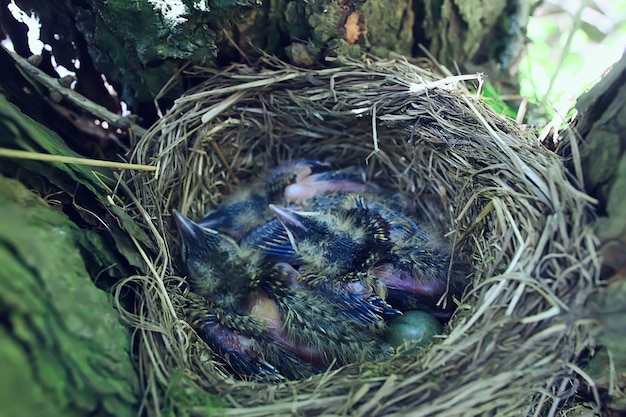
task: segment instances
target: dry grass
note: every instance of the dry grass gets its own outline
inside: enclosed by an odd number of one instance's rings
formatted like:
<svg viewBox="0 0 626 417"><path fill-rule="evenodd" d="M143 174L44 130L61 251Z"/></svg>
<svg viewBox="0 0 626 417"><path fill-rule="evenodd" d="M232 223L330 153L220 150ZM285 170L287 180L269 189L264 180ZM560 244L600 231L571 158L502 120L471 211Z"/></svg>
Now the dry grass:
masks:
<svg viewBox="0 0 626 417"><path fill-rule="evenodd" d="M577 361L593 343L588 334L583 305L598 284L599 261L589 223L591 202L564 169L558 157L537 145L534 138L493 113L463 87L461 80L479 77L445 77L403 61L345 62L336 67L319 70L300 70L267 57L256 68L233 66L216 73L205 69L206 82L177 100L173 108L147 133L135 149L133 162L157 167L156 174L132 171L124 180L136 200L134 215L153 234L159 253L143 252L151 273L146 276L128 278L119 292L132 288L138 294L136 311L124 313L124 319L135 328L140 370L146 391L144 405L149 415L161 415L168 398L172 374L183 371L185 391L197 397L209 393L223 398L224 413L231 416L304 415L398 416L555 415L565 409L583 378ZM333 162L338 166L363 165L373 181L411 195L423 217L443 228L459 250L472 259L476 273L445 333L426 351L400 356L384 363L355 364L303 381L266 385L232 380L183 319L181 308L187 286L177 275L177 237L169 215L173 207L196 219L239 186L254 179L256 174L284 160L302 156ZM182 402L177 410L194 415L207 415L206 405Z"/></svg>

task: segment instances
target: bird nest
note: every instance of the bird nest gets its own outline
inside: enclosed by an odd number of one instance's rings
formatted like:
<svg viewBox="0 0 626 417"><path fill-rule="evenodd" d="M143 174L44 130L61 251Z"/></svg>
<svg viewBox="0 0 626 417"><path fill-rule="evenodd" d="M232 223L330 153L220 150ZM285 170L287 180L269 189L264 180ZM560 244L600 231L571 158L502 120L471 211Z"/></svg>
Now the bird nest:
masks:
<svg viewBox="0 0 626 417"><path fill-rule="evenodd" d="M129 277L115 293L121 298L129 287L137 294L134 311L122 310L124 319L136 329L134 342L145 393L144 405L152 415L168 409L175 415L205 415L210 408L235 416L293 415L451 415L553 415L569 405L585 375L577 364L593 342L583 321L582 306L595 287L599 267L594 237L589 227L590 199L579 189L580 178L564 170L561 158L538 145L534 137L503 119L463 86L463 80L480 78L444 76L402 60L390 61L341 62L330 68L315 70L296 68L267 57L254 67L237 65L220 71L203 70L204 83L183 95L137 144L132 161L157 167L156 174L136 173L124 178L135 204L129 210L152 235L155 244L136 242L148 265L148 275ZM471 260L473 276L443 334L426 349L410 351L383 362L351 364L304 380L265 384L233 379L185 320L183 309L187 288L180 265L177 233L171 215L173 208L197 219L241 186L253 182L260 173L288 159L318 159L340 167L363 166L372 182L403 193L413 199L422 218L444 230L457 251Z"/></svg>

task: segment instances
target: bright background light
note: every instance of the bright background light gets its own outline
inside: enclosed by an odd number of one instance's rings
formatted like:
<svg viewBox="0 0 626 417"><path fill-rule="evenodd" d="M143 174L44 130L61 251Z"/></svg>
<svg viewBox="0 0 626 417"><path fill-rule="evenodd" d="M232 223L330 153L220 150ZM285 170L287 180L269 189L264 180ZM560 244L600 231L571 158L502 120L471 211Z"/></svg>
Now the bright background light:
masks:
<svg viewBox="0 0 626 417"><path fill-rule="evenodd" d="M521 95L539 105L537 112L549 117L559 113L563 118L574 105L576 98L591 87L623 55L626 44L626 0L547 0L535 10L534 16L530 19L527 34L531 42L528 46L528 52L520 64L521 86Z"/></svg>

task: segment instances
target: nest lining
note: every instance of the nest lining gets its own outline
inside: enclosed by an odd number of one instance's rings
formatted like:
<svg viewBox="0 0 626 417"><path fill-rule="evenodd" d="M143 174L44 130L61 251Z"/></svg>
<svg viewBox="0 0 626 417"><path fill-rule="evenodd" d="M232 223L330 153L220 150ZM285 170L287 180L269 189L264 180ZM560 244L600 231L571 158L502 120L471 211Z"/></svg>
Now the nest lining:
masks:
<svg viewBox="0 0 626 417"><path fill-rule="evenodd" d="M512 415L553 414L567 405L580 378L575 361L591 345L581 307L597 285L599 267L594 237L589 227L589 199L567 175L558 157L537 145L533 137L506 122L461 86L458 77L446 77L403 61L344 62L340 67L306 71L266 57L257 67L235 66L206 75L208 80L182 97L136 146L133 161L158 167L157 175L137 173L125 179L136 201L135 217L153 233L158 250L152 251L138 243L149 265L150 276L130 277L124 284L133 285L140 297L136 310L122 315L136 329L141 374L146 388L146 407L156 414L168 402L172 375L182 371L184 387L196 397L208 392L227 399L222 405L228 415L246 416L279 415ZM177 234L168 214L175 208L197 219L240 186L281 161L304 157L331 162L338 167L363 166L376 184L411 195L424 222L437 225L460 252L471 258L476 273L445 333L429 349L403 355L386 362L354 364L306 380L270 385L233 380L185 322L182 307L186 288L178 273ZM193 415L207 413L204 404L190 401L180 406Z"/></svg>

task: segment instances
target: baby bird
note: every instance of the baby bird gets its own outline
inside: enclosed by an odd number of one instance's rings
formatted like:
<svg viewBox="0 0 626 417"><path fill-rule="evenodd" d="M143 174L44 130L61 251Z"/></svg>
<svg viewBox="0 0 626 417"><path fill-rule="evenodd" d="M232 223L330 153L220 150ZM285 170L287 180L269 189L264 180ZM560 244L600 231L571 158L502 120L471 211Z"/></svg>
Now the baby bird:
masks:
<svg viewBox="0 0 626 417"><path fill-rule="evenodd" d="M429 235L419 227L413 219L403 213L401 209L411 203L405 202L406 198L401 195L384 193L359 195L352 193L315 196L303 204L302 209L308 211L322 211L329 210L351 211L358 210L364 213L360 217L376 223L378 230L382 230L388 236L380 241L388 240L392 243L401 242L410 238L418 238L427 243L430 239Z"/></svg>
<svg viewBox="0 0 626 417"><path fill-rule="evenodd" d="M202 227L184 216L177 211L172 210L180 233L182 244L182 259L186 266L190 287L193 291L219 305L228 308L237 308L242 302L255 288L263 271L264 257L257 252L242 248L231 238L214 230Z"/></svg>
<svg viewBox="0 0 626 417"><path fill-rule="evenodd" d="M301 378L319 372L310 359L320 357L314 348L283 334L282 316L272 313L271 303L263 302L268 298L258 284L264 275L281 270L264 263L262 256L239 246L230 238L215 231L201 227L178 212L173 211L182 237L183 259L187 267L189 284L192 290L208 300L212 308L199 308L197 303L193 305L194 314L190 322L202 339L224 358L235 373L256 375L260 378L280 380L284 374L289 378ZM270 366L276 367L273 372Z"/></svg>
<svg viewBox="0 0 626 417"><path fill-rule="evenodd" d="M372 261L372 248L383 243L386 238L376 219L370 217L368 212L358 205L351 210L341 211L329 210L325 212L320 211L310 212L297 211L293 209L270 205L271 209L283 226L293 249L302 264L320 276L335 277L343 276L349 272L364 270Z"/></svg>
<svg viewBox="0 0 626 417"><path fill-rule="evenodd" d="M238 239L248 231L263 224L268 221L271 220L272 216L267 207L270 202L269 196L265 189L254 187L240 190L236 193L218 207L205 215L198 223L202 228L212 229L229 236L234 239Z"/></svg>
<svg viewBox="0 0 626 417"><path fill-rule="evenodd" d="M241 190L222 203L218 208L209 212L198 223L203 227L213 229L238 239L246 232L270 220L272 215L268 208L269 203L284 201L284 194L285 188L313 174L331 169L329 164L311 160L296 160L281 165L270 172L264 181Z"/></svg>
<svg viewBox="0 0 626 417"><path fill-rule="evenodd" d="M267 381L301 378L317 373L331 365L342 365L361 360L370 361L388 357L391 352L381 340L387 317L402 314L400 310L423 309L439 317L449 317L453 303L444 308L436 305L445 292L449 298L462 288L465 275L462 267L450 268L452 251L441 244L402 211L411 205L409 199L399 194L392 195L365 181L362 172L356 168L333 170L329 164L308 160L295 160L282 165L270 172L264 182L243 191L229 199L197 223L173 210L182 241L182 257L187 269L190 289L205 298L204 302L190 302L188 308L190 324L237 375Z"/></svg>
<svg viewBox="0 0 626 417"><path fill-rule="evenodd" d="M284 191L284 199L286 203L291 203L300 204L314 197L334 193L376 193L380 191L379 187L375 184L365 181L364 175L363 171L356 167L350 167L345 169L335 170L331 170L307 176L287 186Z"/></svg>
<svg viewBox="0 0 626 417"><path fill-rule="evenodd" d="M210 228L226 234L238 240L246 233L274 218L272 212L268 209L269 204L288 204L294 202L301 202L314 196L339 191L361 191L378 189L375 185L365 182L361 171L355 168L332 171L329 164L311 160L295 160L283 164L271 171L263 182L242 190L224 202L216 209L208 213L199 223L203 227Z"/></svg>
<svg viewBox="0 0 626 417"><path fill-rule="evenodd" d="M262 319L253 315L230 310L208 304L205 300L193 293L189 293L186 311L188 321L203 341L224 360L225 364L235 376L241 379L252 379L261 382L278 382L288 379L300 379L319 373L319 369L278 345Z"/></svg>
<svg viewBox="0 0 626 417"><path fill-rule="evenodd" d="M271 209L277 217L255 228L242 237L242 243L254 248L260 251L277 262L284 262L292 264L301 263L293 243L294 237L290 238L289 231L289 216L277 214L277 211L283 213L287 210L296 213L293 217L297 216L299 212L306 212L308 216L318 215L322 220L325 214L329 220L340 215L348 217L353 216L354 229L359 229L362 225L370 227L372 231L379 227L377 220L363 210L364 208L360 203L362 198L353 193L331 193L331 194L315 196L306 201L302 201L299 206L291 206L287 208L282 208L276 205ZM313 235L309 239L315 240L317 236ZM318 238L326 232L322 233L317 235ZM363 224L370 221L370 225ZM382 231L378 230L379 236Z"/></svg>
<svg viewBox="0 0 626 417"><path fill-rule="evenodd" d="M355 279L347 280L332 280L310 276L303 277L293 266L285 263L277 264L281 271L279 280L290 287L296 289L313 288L337 306L345 317L356 322L360 325L372 328L382 328L385 324L383 319L402 314L395 309Z"/></svg>
<svg viewBox="0 0 626 417"><path fill-rule="evenodd" d="M418 226L414 220L375 197L365 199L368 209L376 213L385 226L389 242L389 256L385 257L386 261L378 264L371 272L387 287L390 303L403 310L422 309L440 317L448 317L454 308L451 302L444 303L445 308L438 306L438 301L447 291L449 302L451 297L460 293L466 285L466 269L463 263L457 262L451 268L452 258L452 249L435 233L427 232Z"/></svg>
<svg viewBox="0 0 626 417"><path fill-rule="evenodd" d="M441 317L449 315L451 306L443 310L437 304L441 296L448 290L451 297L463 289L463 268L453 268L452 281L448 282L448 272L451 256L444 246L433 243L434 239L407 216L387 206L375 197L337 196L321 196L311 200L311 207L320 210L329 199L334 206L326 212L298 212L271 206L286 230L288 238L273 236L273 246L267 245L273 255L284 254L291 255L284 240L289 239L291 245L302 263L324 278L326 283L351 282L364 287L367 293L372 292L395 308L404 309L423 309Z"/></svg>
<svg viewBox="0 0 626 417"><path fill-rule="evenodd" d="M276 264L269 275L266 275L259 288L247 298L244 308L246 313L262 322L266 326L274 344L281 349L288 351L317 370L323 370L332 364L341 365L365 358L382 357L386 352L380 344L380 338L386 325L381 315L373 309L365 306L363 300L357 298L341 297L341 293L328 293L317 291L299 284L295 275L297 271L287 265ZM281 372L286 365L272 361ZM294 361L290 359L289 373L293 375Z"/></svg>
<svg viewBox="0 0 626 417"><path fill-rule="evenodd" d="M369 321L348 320L344 304L337 299L314 289L285 282L285 278L275 276L261 283L269 299L274 301L281 320L281 333L274 339L298 356L318 367L340 366L362 360L376 360L388 357L391 352L380 342L385 321L380 320L381 326L371 326Z"/></svg>
<svg viewBox="0 0 626 417"><path fill-rule="evenodd" d="M391 250L392 256L390 262L378 266L373 270L376 277L385 284L388 289L390 303L403 310L418 309L425 310L440 318L449 318L454 309L452 298L461 293L467 284L468 269L465 263L461 261L453 261L450 249L425 244L421 238L417 237L396 243ZM438 301L446 294L445 302L440 305Z"/></svg>
<svg viewBox="0 0 626 417"><path fill-rule="evenodd" d="M379 220L357 202L350 210L339 211L331 210L324 212L301 212L276 206L270 206L284 227L287 237L280 237L281 254L287 259L295 256L296 262L291 263L299 266L299 282L306 286L327 294L333 294L354 308L348 310L360 314L365 312L366 316L371 314L378 319L383 316L393 316L401 313L385 301L386 289L374 274L369 273L370 269L384 259L380 256L387 256L388 242ZM272 255L276 259L278 251L273 250Z"/></svg>
<svg viewBox="0 0 626 417"><path fill-rule="evenodd" d="M328 163L313 160L301 159L286 162L271 170L263 183L263 187L269 195L271 201L280 202L284 200L286 189L293 185L301 183L311 176L315 176L321 173L332 171L332 166Z"/></svg>
<svg viewBox="0 0 626 417"><path fill-rule="evenodd" d="M266 263L258 253L240 247L231 239L212 230L205 229L178 213L174 212L183 239L183 258L188 268L190 288L210 301L213 308L193 317L192 324L201 337L221 355L231 362L231 367L238 372L247 368L268 378L273 375L261 359L274 366L279 374L297 378L314 373L334 362L344 364L363 358L375 358L378 346L375 341L380 337L371 331L375 328L383 329L384 322L374 306L370 307L361 299L335 293L327 294L303 287L289 285L288 269L276 264ZM360 320L348 320L349 317L360 317Z"/></svg>
<svg viewBox="0 0 626 417"><path fill-rule="evenodd" d="M223 309L207 308L195 297L190 297L186 309L188 321L197 333L225 362L233 374L246 379L252 377L264 382L281 381L285 379L275 367L265 359L262 350L262 344L267 342L267 332L263 325L255 320L236 314L226 314Z"/></svg>

